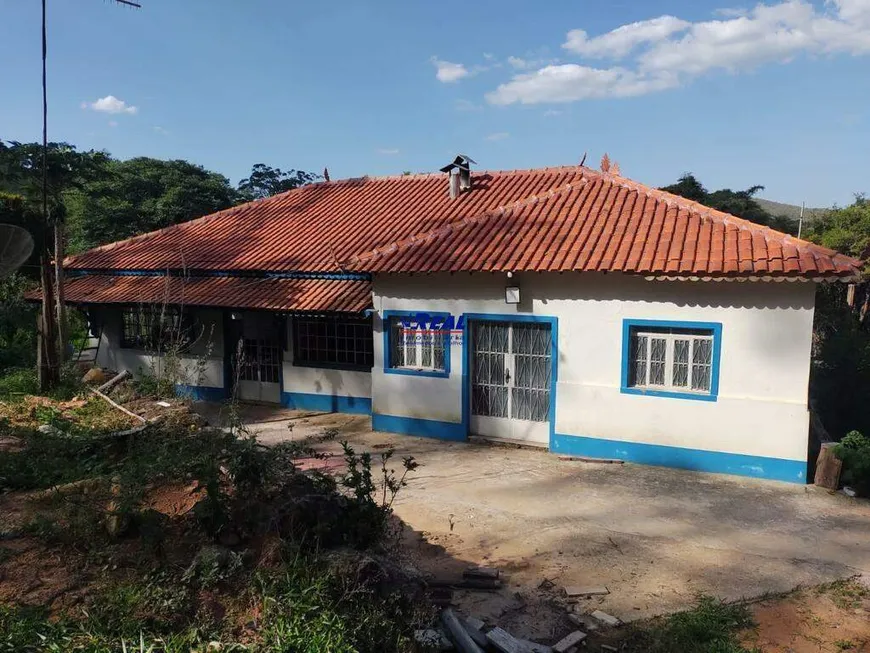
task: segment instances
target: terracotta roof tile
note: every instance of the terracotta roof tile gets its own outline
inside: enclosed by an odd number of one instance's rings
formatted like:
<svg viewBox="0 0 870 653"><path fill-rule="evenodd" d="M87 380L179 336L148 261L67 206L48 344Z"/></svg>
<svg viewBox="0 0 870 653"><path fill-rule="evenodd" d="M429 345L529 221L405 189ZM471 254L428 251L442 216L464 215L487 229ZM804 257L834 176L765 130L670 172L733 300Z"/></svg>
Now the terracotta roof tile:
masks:
<svg viewBox="0 0 870 653"><path fill-rule="evenodd" d="M176 226L92 250L66 260L67 268L97 270L141 270L190 269L195 271L330 272L350 270L374 273L461 271L608 271L693 278L778 276L812 278L829 277L854 278L860 275L860 261L621 177L580 167L519 171L474 173L472 190L450 200L444 174L355 179L315 184Z"/></svg>

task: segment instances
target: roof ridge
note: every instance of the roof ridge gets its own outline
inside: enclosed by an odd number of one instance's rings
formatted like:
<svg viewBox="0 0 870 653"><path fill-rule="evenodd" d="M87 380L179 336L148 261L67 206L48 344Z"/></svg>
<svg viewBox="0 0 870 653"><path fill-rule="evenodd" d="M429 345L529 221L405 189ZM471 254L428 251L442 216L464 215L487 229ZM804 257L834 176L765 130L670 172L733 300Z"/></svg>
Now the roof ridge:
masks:
<svg viewBox="0 0 870 653"><path fill-rule="evenodd" d="M535 204L542 199L548 199L579 186L584 185L589 182L581 176L580 180L573 180L559 187L537 194L529 196L501 206L445 223L437 228L419 232L408 237L388 243L379 247L360 253L341 263L342 267L356 264L415 244L422 241L427 241L450 233L455 229L481 222L497 215L502 216L514 210Z"/></svg>
<svg viewBox="0 0 870 653"><path fill-rule="evenodd" d="M772 235L782 242L798 247L810 247L814 251L824 252L826 255L843 257L860 264L858 260L826 247L751 221L666 191L643 184L634 180L607 172L596 170L589 168L589 172L630 190L644 193L649 197L663 201L668 206L674 206L698 213L702 217L713 217L717 218L726 224L735 224L738 228L756 231L761 231L766 235Z"/></svg>

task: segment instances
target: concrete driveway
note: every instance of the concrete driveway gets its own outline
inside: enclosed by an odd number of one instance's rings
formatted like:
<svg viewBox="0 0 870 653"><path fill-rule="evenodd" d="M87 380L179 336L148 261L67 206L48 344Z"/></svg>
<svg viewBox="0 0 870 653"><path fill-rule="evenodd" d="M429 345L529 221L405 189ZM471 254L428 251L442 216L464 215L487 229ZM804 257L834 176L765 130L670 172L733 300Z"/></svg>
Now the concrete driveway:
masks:
<svg viewBox="0 0 870 653"><path fill-rule="evenodd" d="M248 426L264 443L320 435L326 428L335 428L359 450L381 451L388 446L395 447L397 456L413 455L421 464L395 502L396 513L417 535L416 563L431 572L472 563L498 566L508 574L511 596L504 600L551 603L563 585L606 585L611 593L589 605L629 620L684 608L701 592L732 599L785 591L802 584L815 584L870 571L870 502L806 486L629 464L596 464L562 461L548 452L475 443L458 443L372 432L369 418L349 415L311 415ZM481 611L511 612L509 604L491 605L492 599L467 597ZM316 445L323 450L340 451L337 441Z"/></svg>

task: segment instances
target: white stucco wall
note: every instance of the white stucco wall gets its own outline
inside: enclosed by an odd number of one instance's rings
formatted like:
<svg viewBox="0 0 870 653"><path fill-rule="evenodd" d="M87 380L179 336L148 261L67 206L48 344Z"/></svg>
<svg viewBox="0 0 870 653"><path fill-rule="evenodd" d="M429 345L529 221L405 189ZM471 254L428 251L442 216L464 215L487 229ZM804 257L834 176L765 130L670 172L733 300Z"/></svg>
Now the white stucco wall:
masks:
<svg viewBox="0 0 870 653"><path fill-rule="evenodd" d="M517 275L508 284L522 287L522 303L515 307L504 303L504 289L508 282L504 275L461 274L402 277L379 276L374 283L374 310L446 311L457 317L463 313L530 314L558 317L558 374L555 433L796 460L806 460L808 424L807 399L815 287L812 283L662 282L614 274ZM712 402L620 393L622 361L622 322L624 318L717 322L723 325L718 401ZM446 379L383 373L383 341L380 317L375 317L375 363L372 375L373 413L450 422L462 422L462 347L451 346L451 375Z"/></svg>
<svg viewBox="0 0 870 653"><path fill-rule="evenodd" d="M178 382L190 385L217 388L224 388L223 349L223 327L221 311L206 309L187 309L192 312L196 321L196 340L180 360L183 373ZM103 322L104 326L96 362L98 366L119 371L127 370L134 374L150 373L161 374L163 362L161 358L143 350L124 348L120 347L122 332L121 309L109 306L91 308L93 315Z"/></svg>
<svg viewBox="0 0 870 653"><path fill-rule="evenodd" d="M298 393L345 397L370 398L372 390L371 375L368 371L347 370L293 365L293 318L287 319L288 333L286 340L286 347L283 353L283 380L285 393Z"/></svg>

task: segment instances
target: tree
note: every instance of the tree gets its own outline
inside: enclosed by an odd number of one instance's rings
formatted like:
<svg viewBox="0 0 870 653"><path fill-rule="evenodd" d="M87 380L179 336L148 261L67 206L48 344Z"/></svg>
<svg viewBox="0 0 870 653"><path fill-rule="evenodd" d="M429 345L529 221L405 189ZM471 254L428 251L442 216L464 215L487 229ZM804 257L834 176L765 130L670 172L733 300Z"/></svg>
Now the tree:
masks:
<svg viewBox="0 0 870 653"><path fill-rule="evenodd" d="M99 152L77 152L75 147L65 143L30 144L11 141L0 145L0 190L13 191L20 196L24 206L16 207L15 202L6 201L6 210L21 213L20 224L30 231L38 245L39 266L43 300L43 309L40 317L39 368L40 387L44 390L59 381L59 368L66 352L67 337L63 276L61 268L65 249L65 224L66 209L63 199L64 194L100 174L101 168L108 156Z"/></svg>
<svg viewBox="0 0 870 653"><path fill-rule="evenodd" d="M818 217L812 224L808 236L820 244L848 255L863 259L870 256L870 202L865 195L859 194L852 205L844 208L835 208Z"/></svg>
<svg viewBox="0 0 870 653"><path fill-rule="evenodd" d="M240 201L240 195L224 176L183 160L162 160L144 157L139 157L123 161L109 160L101 177L90 181L65 197L69 206L70 244L71 251L82 251L104 243L111 242L194 219L232 206Z"/></svg>
<svg viewBox="0 0 870 653"><path fill-rule="evenodd" d="M279 168L273 168L261 163L253 165L252 171L249 177L239 182L238 189L243 198L249 201L268 197L291 190L320 179L319 175L313 173L292 169L288 171L283 171Z"/></svg>
<svg viewBox="0 0 870 653"><path fill-rule="evenodd" d="M744 190L736 191L729 189L722 189L712 192L708 191L698 179L692 173L686 173L674 184L660 189L735 216L794 235L798 226L788 218L773 216L758 204L754 198L765 186L756 185Z"/></svg>

